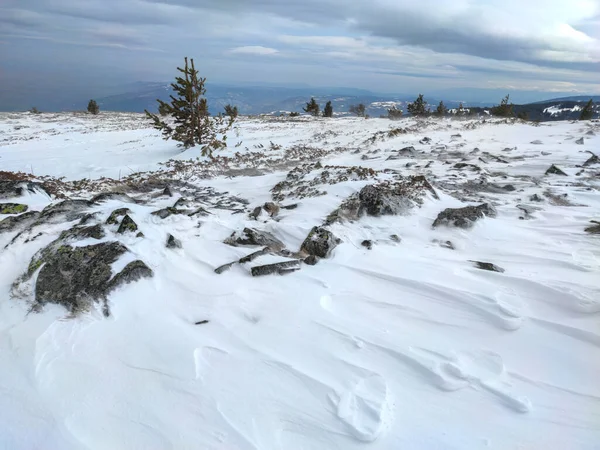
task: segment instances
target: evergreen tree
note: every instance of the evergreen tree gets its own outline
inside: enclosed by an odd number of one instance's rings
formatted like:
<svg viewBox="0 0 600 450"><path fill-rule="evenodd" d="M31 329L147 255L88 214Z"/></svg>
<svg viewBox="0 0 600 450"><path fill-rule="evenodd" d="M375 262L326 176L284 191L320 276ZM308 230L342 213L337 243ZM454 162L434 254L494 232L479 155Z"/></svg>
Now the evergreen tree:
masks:
<svg viewBox="0 0 600 450"><path fill-rule="evenodd" d="M593 118L594 113L593 106L593 102L591 98L583 109L581 113L579 121L580 120L589 120Z"/></svg>
<svg viewBox="0 0 600 450"><path fill-rule="evenodd" d="M447 113L448 111L443 102L441 100L436 110L436 115L440 117L444 117Z"/></svg>
<svg viewBox="0 0 600 450"><path fill-rule="evenodd" d="M529 113L526 111L522 111L517 114L517 118L525 121L529 121Z"/></svg>
<svg viewBox="0 0 600 450"><path fill-rule="evenodd" d="M162 116L164 117L168 115L169 113L168 109L168 105L166 105L160 104L158 108L158 113Z"/></svg>
<svg viewBox="0 0 600 450"><path fill-rule="evenodd" d="M296 112L290 112L289 117L296 117L300 116L300 113Z"/></svg>
<svg viewBox="0 0 600 450"><path fill-rule="evenodd" d="M357 105L351 105L349 108L349 112L359 117L365 117L365 113L366 109L364 104L361 103Z"/></svg>
<svg viewBox="0 0 600 450"><path fill-rule="evenodd" d="M328 101L323 111L323 117L325 117L329 118L333 117L333 109L331 101Z"/></svg>
<svg viewBox="0 0 600 450"><path fill-rule="evenodd" d="M463 105L462 101L459 105L456 115L461 116L465 115L465 110L463 106Z"/></svg>
<svg viewBox="0 0 600 450"><path fill-rule="evenodd" d="M205 85L206 79L198 76L198 72L195 68L193 58L188 65L188 58L185 56L185 68L176 68L184 76L178 76L171 86L177 96L170 95L171 102L169 103L157 99L160 108L173 118L173 123L164 122L156 115L145 110L146 114L152 121L155 128L162 131L164 139L173 139L186 149L198 145L202 146L202 156L212 156L212 150L227 147L226 134L233 124L233 118L226 119L220 115L211 119L208 109L207 101L204 96L206 92Z"/></svg>
<svg viewBox="0 0 600 450"><path fill-rule="evenodd" d="M408 112L414 116L426 116L429 112L427 108L427 103L424 99L422 94L419 94L418 98L414 102L407 105Z"/></svg>
<svg viewBox="0 0 600 450"><path fill-rule="evenodd" d="M503 117L514 117L513 107L515 106L511 103L509 105L509 95L508 95L502 99L500 105L495 106L490 109L490 113L494 116Z"/></svg>
<svg viewBox="0 0 600 450"><path fill-rule="evenodd" d="M403 111L395 106L394 106L389 109L388 110L388 118L391 120L397 120L401 118L403 114Z"/></svg>
<svg viewBox="0 0 600 450"><path fill-rule="evenodd" d="M96 101L92 99L91 99L88 104L87 109L88 112L94 115L96 115L98 114L100 109Z"/></svg>
<svg viewBox="0 0 600 450"><path fill-rule="evenodd" d="M238 115L238 110L237 106L233 106L229 104L228 104L224 107L225 113L226 115L232 119L236 119Z"/></svg>
<svg viewBox="0 0 600 450"><path fill-rule="evenodd" d="M32 107L29 112L33 114L39 114L42 112L36 107Z"/></svg>
<svg viewBox="0 0 600 450"><path fill-rule="evenodd" d="M320 108L318 104L316 102L314 98L311 98L310 102L306 102L306 107L303 108L304 111L314 116L318 116L320 112Z"/></svg>

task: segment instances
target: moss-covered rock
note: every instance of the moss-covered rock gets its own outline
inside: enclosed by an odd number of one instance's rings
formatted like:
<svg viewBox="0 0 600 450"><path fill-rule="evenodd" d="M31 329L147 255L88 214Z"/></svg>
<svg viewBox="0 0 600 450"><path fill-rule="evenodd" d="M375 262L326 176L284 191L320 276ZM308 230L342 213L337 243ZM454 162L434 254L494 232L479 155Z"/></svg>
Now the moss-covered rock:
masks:
<svg viewBox="0 0 600 450"><path fill-rule="evenodd" d="M190 213L190 211L176 208L174 207L168 207L152 212L151 214L159 217L162 219L164 219L172 215L186 215Z"/></svg>
<svg viewBox="0 0 600 450"><path fill-rule="evenodd" d="M34 223L38 217L39 217L40 213L35 211L31 211L15 216L10 216L0 221L0 232L8 232L27 227Z"/></svg>
<svg viewBox="0 0 600 450"><path fill-rule="evenodd" d="M28 205L16 203L0 203L0 214L20 214L26 212L28 209Z"/></svg>
<svg viewBox="0 0 600 450"><path fill-rule="evenodd" d="M301 247L300 251L306 254L316 256L320 258L326 258L337 245L341 243L341 240L337 238L328 230L324 228L314 226L311 231L303 243Z"/></svg>
<svg viewBox="0 0 600 450"><path fill-rule="evenodd" d="M127 208L120 208L113 211L112 212L109 216L106 221L106 224L114 225L118 225L119 223L119 218L128 214L131 211Z"/></svg>
<svg viewBox="0 0 600 450"><path fill-rule="evenodd" d="M485 217L496 217L497 213L493 205L489 203L484 203L477 206L469 206L461 208L448 208L441 212L433 223L433 228L442 225L453 226L461 228L470 228L478 220Z"/></svg>
<svg viewBox="0 0 600 450"><path fill-rule="evenodd" d="M122 234L126 232L135 232L139 229L137 225L129 215L125 215L121 222L121 223L117 231L117 233Z"/></svg>

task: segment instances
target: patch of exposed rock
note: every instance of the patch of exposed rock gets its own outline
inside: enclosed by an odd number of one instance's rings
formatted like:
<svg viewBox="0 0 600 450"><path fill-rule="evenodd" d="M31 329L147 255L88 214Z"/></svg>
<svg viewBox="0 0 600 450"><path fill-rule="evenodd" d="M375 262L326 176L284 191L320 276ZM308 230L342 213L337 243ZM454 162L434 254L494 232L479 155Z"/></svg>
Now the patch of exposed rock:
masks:
<svg viewBox="0 0 600 450"><path fill-rule="evenodd" d="M250 228L245 228L241 233L235 232L223 242L229 245L236 246L258 246L267 247L270 251L277 252L281 251L284 247L283 243L270 233L263 231Z"/></svg>
<svg viewBox="0 0 600 450"><path fill-rule="evenodd" d="M496 217L497 212L493 205L487 203L476 206L469 206L461 208L448 208L441 212L440 212L433 224L433 228L441 225L452 226L463 228L470 228L478 220L485 217Z"/></svg>
<svg viewBox="0 0 600 450"><path fill-rule="evenodd" d="M328 257L334 248L341 243L340 239L335 237L332 232L322 227L318 227L314 226L301 246L300 251L305 254L322 258Z"/></svg>

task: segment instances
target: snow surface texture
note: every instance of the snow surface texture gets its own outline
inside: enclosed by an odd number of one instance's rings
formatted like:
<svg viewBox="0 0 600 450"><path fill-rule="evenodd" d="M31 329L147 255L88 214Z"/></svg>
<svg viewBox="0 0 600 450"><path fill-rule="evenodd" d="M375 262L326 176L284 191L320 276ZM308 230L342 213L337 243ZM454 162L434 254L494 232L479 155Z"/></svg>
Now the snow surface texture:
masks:
<svg viewBox="0 0 600 450"><path fill-rule="evenodd" d="M173 215L161 220L150 212L172 205L181 195L145 194L146 203L126 204L115 199L90 208L104 221L115 208L127 207L145 238L107 232L130 249L132 256L113 270L139 258L152 268L155 277L124 286L109 296L111 315L105 319L99 308L73 318L61 307L49 304L39 313L29 313L32 300L11 298L11 283L27 269L31 256L73 223L47 225L37 239L12 241L16 233L0 233L0 448L13 450L128 449L598 449L600 445L600 236L583 232L591 219L600 220L600 166L579 167L600 147L600 124L559 122L540 125L499 121L342 119L326 120L242 119L229 141L243 143L218 155L232 158L215 169L184 161L199 156L196 148L183 153L148 127L140 115L103 113L99 116L5 114L0 116L0 169L75 179L124 176L144 170L231 197L206 196L204 216ZM314 225L318 225L349 196L376 182L400 175L425 175L438 193L402 216L363 217L353 222L337 221L328 228L343 241L326 260L284 276L251 277L249 266L283 260L269 254L218 275L214 269L259 249L227 246L223 240L246 227L266 230L295 252ZM320 162L322 166L361 166L374 171L335 178L342 169L314 167L280 192L280 205L299 203L297 208L251 218L247 213L273 199L271 191L296 165ZM497 218L481 218L470 229L431 226L440 211L485 202L495 204ZM34 212L57 200L46 195L26 193L24 197L2 200L26 203ZM503 273L481 270L472 261L490 262L504 269ZM164 243L169 232L182 242L182 249L166 249ZM568 175L544 175L553 163ZM79 191L70 195L90 197L92 193ZM371 240L371 251L360 243Z"/></svg>

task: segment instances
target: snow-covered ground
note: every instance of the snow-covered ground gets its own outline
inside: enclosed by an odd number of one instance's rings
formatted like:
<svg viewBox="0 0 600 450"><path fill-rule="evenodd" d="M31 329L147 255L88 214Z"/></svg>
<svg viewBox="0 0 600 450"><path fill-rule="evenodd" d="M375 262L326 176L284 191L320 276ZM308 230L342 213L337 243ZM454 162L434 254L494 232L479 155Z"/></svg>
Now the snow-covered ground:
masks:
<svg viewBox="0 0 600 450"><path fill-rule="evenodd" d="M230 148L212 163L200 158L196 148L183 152L149 128L142 115L105 113L99 116L0 114L0 170L57 177L70 181L104 177L136 183L170 179L174 197L161 195L161 187L130 195L145 201L133 204L114 199L88 207L102 224L114 209L126 206L145 238L119 233L110 225L103 241L120 241L130 253L115 271L134 259L144 260L155 275L120 288L109 295L110 317L103 317L100 306L75 317L56 304L32 313L33 295L16 298L10 286L27 269L34 254L77 222L47 224L23 235L0 232L0 449L20 450L119 449L600 449L600 236L583 231L593 219L600 220L600 163L581 167L600 146L600 122L508 123L504 121L385 119L241 119L229 138ZM289 274L252 277L249 267L284 259L270 254L216 275L214 269L257 250L222 243L234 232L250 227L270 232L295 253L309 232L351 195L367 185L410 175L424 175L438 192L405 214L336 222L327 227L342 241L328 258ZM469 229L431 226L441 210L485 202L494 203L498 217L484 217ZM171 215L164 220L150 213L186 196L186 188L202 191L206 216ZM299 204L271 218L263 212L256 221L248 214L275 196L282 205ZM28 191L25 196L0 200L27 204L38 211L59 199ZM64 185L62 195L87 196L78 183ZM477 269L472 261L490 262L504 269L503 273ZM164 248L168 232L183 242L181 249ZM553 163L567 175L544 175ZM306 164L303 175L288 177L290 170ZM374 169L359 173L353 166ZM371 240L372 250L360 244Z"/></svg>

